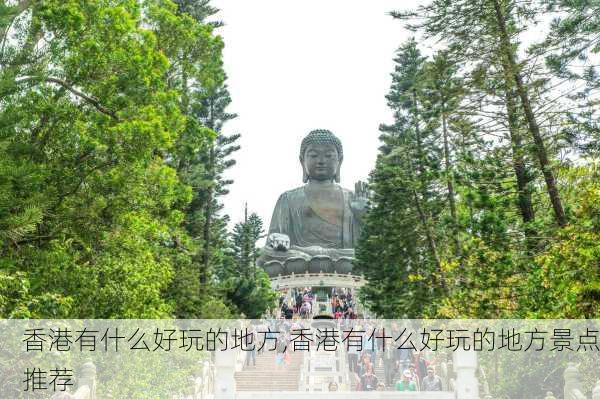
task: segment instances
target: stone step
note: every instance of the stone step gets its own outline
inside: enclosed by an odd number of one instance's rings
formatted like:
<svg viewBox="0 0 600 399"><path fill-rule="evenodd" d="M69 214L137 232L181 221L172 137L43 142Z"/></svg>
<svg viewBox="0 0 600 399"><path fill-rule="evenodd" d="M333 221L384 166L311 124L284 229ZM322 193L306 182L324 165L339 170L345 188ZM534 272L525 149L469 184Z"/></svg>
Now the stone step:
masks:
<svg viewBox="0 0 600 399"><path fill-rule="evenodd" d="M244 366L243 370L235 373L234 377L238 391L297 391L299 385L300 371L303 361L303 353L291 352L290 355L289 363L278 366L275 362L277 355L273 352L267 352L257 356L256 365Z"/></svg>
<svg viewBox="0 0 600 399"><path fill-rule="evenodd" d="M258 373L254 374L245 375L237 374L235 376L236 381L242 381L246 380L251 381L260 381L264 380L273 381L284 381L288 380L293 377L298 377L301 373L289 373L285 375L278 376L270 374L263 373L261 374Z"/></svg>

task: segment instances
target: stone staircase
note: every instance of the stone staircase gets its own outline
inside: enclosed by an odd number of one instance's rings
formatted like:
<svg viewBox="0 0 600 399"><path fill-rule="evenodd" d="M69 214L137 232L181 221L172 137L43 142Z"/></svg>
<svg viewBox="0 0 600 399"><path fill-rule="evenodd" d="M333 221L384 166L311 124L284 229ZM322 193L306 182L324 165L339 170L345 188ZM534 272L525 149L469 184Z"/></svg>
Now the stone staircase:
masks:
<svg viewBox="0 0 600 399"><path fill-rule="evenodd" d="M385 383L385 371L384 367L383 362L378 360L376 365L374 369L374 372L378 379L379 384L380 383ZM389 390L389 387L386 387L386 390Z"/></svg>
<svg viewBox="0 0 600 399"><path fill-rule="evenodd" d="M235 377L237 391L298 391L301 369L303 361L303 352L298 352L290 351L290 363L279 366L275 364L276 355L274 351L267 351L262 354L257 356L256 366L244 366L243 370L235 373Z"/></svg>

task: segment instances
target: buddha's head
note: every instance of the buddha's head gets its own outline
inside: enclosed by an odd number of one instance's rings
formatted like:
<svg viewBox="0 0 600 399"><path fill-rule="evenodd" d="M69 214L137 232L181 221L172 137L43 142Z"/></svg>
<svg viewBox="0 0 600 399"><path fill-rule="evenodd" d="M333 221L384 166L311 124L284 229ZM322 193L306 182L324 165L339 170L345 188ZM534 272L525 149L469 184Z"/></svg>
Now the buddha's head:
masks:
<svg viewBox="0 0 600 399"><path fill-rule="evenodd" d="M311 132L302 140L300 154L300 159L303 169L303 183L310 180L323 181L335 181L339 183L340 179L340 168L343 158L343 151L341 142L334 134L327 130L315 130Z"/></svg>

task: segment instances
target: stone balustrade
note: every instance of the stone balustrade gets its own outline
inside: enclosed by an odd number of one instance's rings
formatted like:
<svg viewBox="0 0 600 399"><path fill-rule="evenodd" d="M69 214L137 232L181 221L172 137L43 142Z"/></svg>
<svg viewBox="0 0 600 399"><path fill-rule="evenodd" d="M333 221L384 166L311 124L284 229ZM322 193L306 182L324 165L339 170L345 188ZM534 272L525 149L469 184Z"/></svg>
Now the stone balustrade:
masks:
<svg viewBox="0 0 600 399"><path fill-rule="evenodd" d="M77 390L73 394L66 392L55 393L52 397L52 399L96 399L96 366L90 361L83 364L80 377L79 377Z"/></svg>

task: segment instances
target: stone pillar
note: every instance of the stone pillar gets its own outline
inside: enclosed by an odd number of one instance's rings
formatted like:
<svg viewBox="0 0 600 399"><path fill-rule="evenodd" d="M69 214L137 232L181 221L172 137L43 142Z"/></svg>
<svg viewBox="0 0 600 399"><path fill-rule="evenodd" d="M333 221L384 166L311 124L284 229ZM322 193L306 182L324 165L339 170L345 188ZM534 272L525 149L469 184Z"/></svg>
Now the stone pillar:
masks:
<svg viewBox="0 0 600 399"><path fill-rule="evenodd" d="M569 361L563 375L564 377L564 399L572 399L572 391L576 389L582 392L582 388L581 383L579 377L579 371L575 363Z"/></svg>
<svg viewBox="0 0 600 399"><path fill-rule="evenodd" d="M215 351L215 386L214 399L235 399L236 386L235 377L236 357L238 352L230 350L224 351Z"/></svg>
<svg viewBox="0 0 600 399"><path fill-rule="evenodd" d="M90 399L96 399L96 373L97 371L95 366L92 361L88 361L83 364L80 378L79 376L78 387L88 386L90 390Z"/></svg>
<svg viewBox="0 0 600 399"><path fill-rule="evenodd" d="M473 351L466 351L458 349L454 354L454 370L456 373L456 380L455 387L456 399L479 399L479 390L477 378L475 374L477 369L477 362L476 353Z"/></svg>
<svg viewBox="0 0 600 399"><path fill-rule="evenodd" d="M599 379L596 383L596 384L592 391L592 399L600 399L600 381Z"/></svg>

